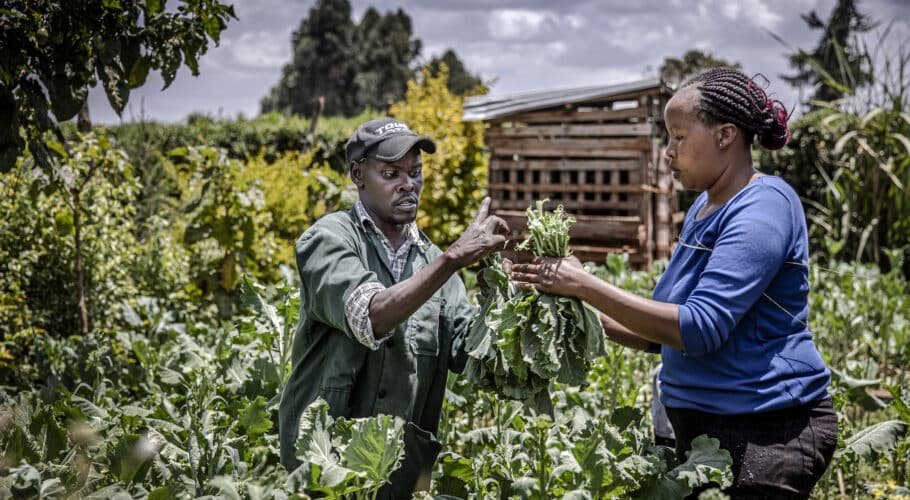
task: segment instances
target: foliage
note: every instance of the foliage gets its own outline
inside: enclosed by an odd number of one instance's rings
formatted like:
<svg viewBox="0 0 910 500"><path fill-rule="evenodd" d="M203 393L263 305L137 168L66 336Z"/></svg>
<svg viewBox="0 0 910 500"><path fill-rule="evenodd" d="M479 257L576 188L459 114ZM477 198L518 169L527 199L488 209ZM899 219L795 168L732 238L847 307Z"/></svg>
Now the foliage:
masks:
<svg viewBox="0 0 910 500"><path fill-rule="evenodd" d="M403 429L405 422L401 418L382 415L372 418L347 420L342 418L336 421L328 413L328 405L323 399L318 399L305 409L301 417L300 430L297 442L297 457L303 463L289 475L287 483L295 486L296 490L318 493L328 498L348 498L365 499L374 498L377 491L388 482L392 472L398 468L404 455Z"/></svg>
<svg viewBox="0 0 910 500"><path fill-rule="evenodd" d="M0 479L0 486L27 494L40 490L58 497L127 495L175 498L215 495L281 499L300 492L303 482L327 477L286 473L278 463L276 413L279 391L289 374L291 344L299 306L296 287L287 284L271 289L243 280L243 307L230 326L197 322L184 302L175 309L164 308L158 299L133 297L121 305L114 332L72 338L36 337L30 371L40 383L19 384L0 390L0 448L8 475ZM591 364L584 388L556 384L551 393L555 417L534 416L521 405L478 390L463 377L450 379L439 435L445 450L434 475L435 493L477 498L492 496L603 498L655 497L680 498L691 488L708 480L725 483L727 455L708 440L699 440L686 463L678 464L671 450L653 446L644 412L650 401L650 372L657 358L611 344L604 357ZM832 388L842 430L839 456L816 491L819 496L856 492L902 492L905 487L910 441L905 434L874 430L879 422L910 419L906 392L892 386L906 380L906 359L897 356L909 343L899 339L908 310L906 283L897 272L882 276L872 267L837 267L836 279L820 269L810 274L813 313L810 324L829 364L845 371ZM613 256L594 273L640 294L652 289L659 272L632 272L622 256ZM886 409L865 410L861 398L878 386L847 379L872 375L893 390L894 398ZM311 465L327 455L348 469L354 469L334 443L350 443L349 433L334 422L331 444L334 454L306 455ZM860 445L867 438L873 438L868 455ZM899 430L900 424L892 423L878 428ZM887 350L888 357L866 357Z"/></svg>
<svg viewBox="0 0 910 500"><path fill-rule="evenodd" d="M722 66L726 66L740 69L741 65L737 62L729 62L722 59L716 58L711 54L697 49L690 49L680 58L668 57L664 59L659 69L659 75L660 79L672 88L676 88L689 78L704 70L715 67Z"/></svg>
<svg viewBox="0 0 910 500"><path fill-rule="evenodd" d="M551 381L572 385L585 383L590 362L604 353L603 330L596 311L574 298L540 294L535 290L519 290L499 267L500 261L497 253L491 266L481 272L486 287L480 294L481 312L473 321L465 342L469 357L465 371L468 379L484 388L491 388L507 397L522 400L539 412L549 412L552 407L547 390ZM574 219L565 216L561 205L552 215L543 211L543 201L538 201L535 209L527 209L529 238L518 246L519 250L530 249L534 256L564 257L569 255L569 229Z"/></svg>
<svg viewBox="0 0 910 500"><path fill-rule="evenodd" d="M161 281L158 272L165 263L179 267L179 257L173 255L156 257L135 239L134 205L139 187L123 152L111 146L105 137L88 135L75 144L58 170L65 186L81 184L82 202L75 206L69 190L40 189L47 181L31 157L20 159L21 167L0 175L0 328L6 347L15 351L26 350L28 336L39 334L64 336L78 333L79 315L77 303L74 233L74 211L78 209L83 225L89 228L82 237L88 312L95 327L110 328L119 301L134 295L142 284L151 280ZM99 169L104 175L86 175L92 169ZM141 264L147 273L134 272Z"/></svg>
<svg viewBox="0 0 910 500"><path fill-rule="evenodd" d="M239 181L247 183L258 183L262 188L264 195L264 209L272 216L267 230L274 235L282 246L278 261L291 267L295 266L293 243L310 225L325 214L352 207L357 195L356 190L348 177L327 166L318 164L315 159L316 151L311 150L305 154L293 153L282 155L270 162L262 155L248 160L238 175Z"/></svg>
<svg viewBox="0 0 910 500"><path fill-rule="evenodd" d="M390 111L391 115L406 123L416 132L432 137L438 149L434 154L424 155L423 171L424 183L417 223L433 242L444 247L455 241L465 230L481 202L486 181L488 160L483 153L483 134L485 126L482 122L466 122L462 120L464 98L452 95L447 89L448 69L442 66L437 77L430 76L428 69L423 71L418 81L409 82L406 100L395 104Z"/></svg>
<svg viewBox="0 0 910 500"><path fill-rule="evenodd" d="M800 86L812 83L813 89L812 99L821 102L830 102L843 97L848 93L843 86L835 85L824 75L835 75L839 82L847 84L849 88L856 88L874 81L871 68L872 62L868 53L862 50L856 36L872 29L876 24L867 15L860 13L855 0L838 0L827 22L822 21L814 10L801 16L811 30L821 30L823 34L816 48L810 53L800 49L789 56L789 63L797 73L783 78L792 85Z"/></svg>
<svg viewBox="0 0 910 500"><path fill-rule="evenodd" d="M453 50L448 49L440 56L434 56L426 65L432 77L438 76L440 69L443 65L448 68L449 74L448 76L447 87L452 94L460 96L466 96L484 92L484 83L479 75L471 74Z"/></svg>
<svg viewBox="0 0 910 500"><path fill-rule="evenodd" d="M718 449L718 441L701 436L695 440L686 462L678 464L672 450L651 444L641 410L626 406L614 408L601 405L597 393L606 387L597 387L581 392L555 391L556 417L530 416L515 403L502 401L491 394L460 405L468 414L486 407L491 414L485 424L461 423L455 444L458 451L443 453L439 463L438 493L466 498L645 498L682 498L696 487L712 482L729 486L731 457L727 451Z"/></svg>
<svg viewBox="0 0 910 500"><path fill-rule="evenodd" d="M181 498L238 490L259 498L285 498L296 490L285 482L284 470L277 464L277 437L272 415L279 389L286 376L285 364L300 299L285 287L277 305L266 305L263 297L251 289L249 303L258 302L260 307L239 318L235 328L198 328L192 323L177 322L175 313L160 309L154 300L144 300L124 309L125 326L112 342L94 342L91 337L61 340L46 339L42 349L53 358L47 368L47 382L42 390L23 388L19 394L0 392L2 403L0 438L4 464L13 467L10 475L0 480L1 495L34 495L37 491L54 492L56 497L79 496L111 497L117 495Z"/></svg>
<svg viewBox="0 0 910 500"><path fill-rule="evenodd" d="M411 18L400 8L381 16L373 7L369 7L364 14L354 34L355 65L357 72L353 91L356 92L357 110L368 109L384 110L404 96L407 88L407 82L415 77L412 64L418 56L422 45L419 39L413 38Z"/></svg>
<svg viewBox="0 0 910 500"><path fill-rule="evenodd" d="M310 10L291 39L292 59L283 69L281 79L261 101L262 112L274 111L311 117L320 110L319 99L323 99L325 115L353 116L373 109L382 114L394 103L405 98L408 82L418 76L415 71L422 46L420 39L414 37L411 18L402 8L381 14L374 7L368 7L356 25L351 18L351 7L348 0L319 0ZM450 64L450 90L457 95L478 91L481 81L468 72L452 50L448 49L440 59L434 58L429 65L435 77L440 63Z"/></svg>
<svg viewBox="0 0 910 500"><path fill-rule="evenodd" d="M858 76L842 79L820 70L818 77L828 85L851 97L829 103L815 102L816 109L802 117L793 127L793 139L788 147L778 153L768 154L762 161L793 184L806 201L808 218L812 223L813 247L831 259L852 259L877 263L886 271L891 264L885 249L902 249L910 257L910 208L908 194L910 187L910 116L907 112L910 83L910 51L899 47L895 53L883 53L881 64L869 70L874 83L861 89L850 85ZM862 44L860 53L867 58L875 51ZM834 52L841 60L849 57L842 49ZM904 272L910 277L910 266Z"/></svg>
<svg viewBox="0 0 910 500"><path fill-rule="evenodd" d="M224 5L215 0L183 0L176 10L165 11L165 1L113 0L97 0L74 2L54 0L8 0L0 11L0 53L4 54L0 74L0 172L9 170L23 151L26 143L37 164L48 171L51 165L50 153L43 143L43 132L55 131L63 143L56 123L71 119L83 107L90 87L100 79L112 107L120 114L128 101L130 90L144 84L150 70L160 71L167 87L173 80L180 65L186 65L194 75L198 75L198 57L206 52L210 40L217 44L228 20L235 17L232 6Z"/></svg>
<svg viewBox="0 0 910 500"><path fill-rule="evenodd" d="M319 0L309 11L297 30L291 35L292 60L282 70L281 80L262 101L262 112L278 111L313 117L316 100L323 97L325 113L332 115L356 115L356 94L352 92L357 71L353 39L355 26L351 18L351 9L348 0Z"/></svg>
<svg viewBox="0 0 910 500"><path fill-rule="evenodd" d="M223 317L232 315L233 295L242 273L247 273L275 282L278 278L278 243L273 233L268 230L272 223L272 214L265 208L265 196L258 179L243 174L245 166L240 162L228 159L222 150L204 146L174 149L171 153L171 168L179 184L181 217L175 229L182 244L186 246L190 254L191 297L213 297Z"/></svg>

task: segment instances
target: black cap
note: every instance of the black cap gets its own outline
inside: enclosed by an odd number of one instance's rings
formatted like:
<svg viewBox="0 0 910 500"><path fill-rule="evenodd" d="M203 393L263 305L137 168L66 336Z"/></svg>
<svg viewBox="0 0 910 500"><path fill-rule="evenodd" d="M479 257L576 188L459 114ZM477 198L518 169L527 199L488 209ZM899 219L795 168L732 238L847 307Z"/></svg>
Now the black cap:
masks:
<svg viewBox="0 0 910 500"><path fill-rule="evenodd" d="M387 117L383 117L368 121L360 125L348 140L345 147L346 159L349 165L354 162L360 162L369 156L385 162L393 162L400 159L415 146L428 153L433 153L437 150L434 143L429 137L421 137L414 132L403 122Z"/></svg>

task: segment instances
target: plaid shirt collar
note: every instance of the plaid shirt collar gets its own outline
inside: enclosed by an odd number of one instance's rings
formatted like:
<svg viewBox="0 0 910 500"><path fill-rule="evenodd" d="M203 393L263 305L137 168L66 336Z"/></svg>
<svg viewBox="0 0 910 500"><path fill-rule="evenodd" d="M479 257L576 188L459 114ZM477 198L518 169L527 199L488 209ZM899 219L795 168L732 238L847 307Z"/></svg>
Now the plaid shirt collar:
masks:
<svg viewBox="0 0 910 500"><path fill-rule="evenodd" d="M404 268L411 246L416 246L419 251L423 252L425 249L425 244L415 223L411 223L407 225L405 230L406 238L405 242L396 250L392 245L388 238L378 228L359 199L354 206L355 213L359 221L364 228L373 232L378 235L392 267L392 272L396 281L400 280L400 275Z"/></svg>

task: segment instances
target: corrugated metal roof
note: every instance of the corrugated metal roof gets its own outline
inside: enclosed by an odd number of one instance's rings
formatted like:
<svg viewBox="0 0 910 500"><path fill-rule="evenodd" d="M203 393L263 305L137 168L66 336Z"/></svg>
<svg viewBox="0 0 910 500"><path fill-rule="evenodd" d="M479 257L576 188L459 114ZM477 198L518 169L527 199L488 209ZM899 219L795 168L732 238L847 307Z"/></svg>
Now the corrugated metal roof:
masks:
<svg viewBox="0 0 910 500"><path fill-rule="evenodd" d="M488 95L465 98L463 120L468 121L487 120L522 112L544 109L556 106L603 99L611 96L657 88L663 85L659 79L654 78L624 84L591 86L568 89L522 92L505 95Z"/></svg>

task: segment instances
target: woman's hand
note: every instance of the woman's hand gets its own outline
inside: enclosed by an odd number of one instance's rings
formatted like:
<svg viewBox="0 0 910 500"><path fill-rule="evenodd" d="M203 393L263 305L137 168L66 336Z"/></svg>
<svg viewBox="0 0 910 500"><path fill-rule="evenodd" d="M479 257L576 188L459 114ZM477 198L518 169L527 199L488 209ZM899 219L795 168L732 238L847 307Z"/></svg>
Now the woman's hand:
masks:
<svg viewBox="0 0 910 500"><path fill-rule="evenodd" d="M540 292L563 296L578 297L582 292L586 279L591 276L584 268L581 263L575 256L563 258L537 258L531 263L511 264L510 278L517 283L520 288L526 289L535 288Z"/></svg>

